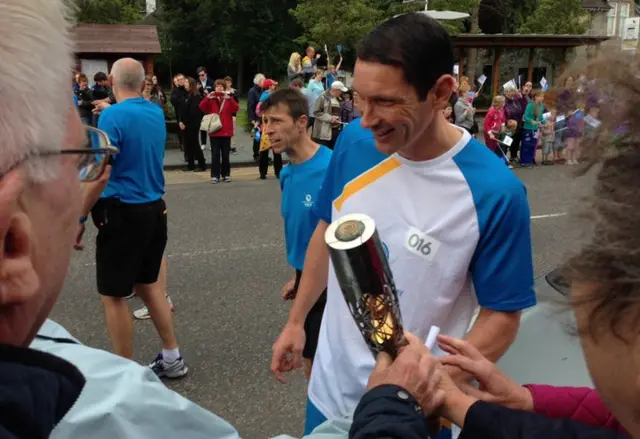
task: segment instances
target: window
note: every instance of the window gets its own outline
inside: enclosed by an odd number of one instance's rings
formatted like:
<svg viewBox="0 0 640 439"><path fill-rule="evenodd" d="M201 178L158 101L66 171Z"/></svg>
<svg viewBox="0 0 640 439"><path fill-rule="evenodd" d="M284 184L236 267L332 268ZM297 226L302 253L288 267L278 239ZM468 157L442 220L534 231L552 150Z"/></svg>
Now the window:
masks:
<svg viewBox="0 0 640 439"><path fill-rule="evenodd" d="M629 16L630 3L620 3L618 9L618 36L622 38L625 34L625 21Z"/></svg>
<svg viewBox="0 0 640 439"><path fill-rule="evenodd" d="M616 36L616 19L618 8L618 2L609 2L610 9L607 14L607 36Z"/></svg>
<svg viewBox="0 0 640 439"><path fill-rule="evenodd" d="M551 79L546 77L547 70L546 67L534 67L533 72L533 76L532 81L534 89L541 88L540 81L544 76L549 82ZM522 78L522 87L527 82L528 68L519 68L518 73Z"/></svg>

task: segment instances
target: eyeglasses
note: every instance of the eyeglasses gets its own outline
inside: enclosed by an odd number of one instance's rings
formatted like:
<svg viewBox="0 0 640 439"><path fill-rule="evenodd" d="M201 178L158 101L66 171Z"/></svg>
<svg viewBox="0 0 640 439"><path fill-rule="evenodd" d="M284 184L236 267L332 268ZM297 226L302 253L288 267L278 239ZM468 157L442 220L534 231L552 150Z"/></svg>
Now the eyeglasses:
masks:
<svg viewBox="0 0 640 439"><path fill-rule="evenodd" d="M94 181L100 178L103 174L112 156L119 153L119 149L112 146L106 133L90 126L84 126L87 133L88 142L87 147L80 149L65 149L40 153L35 153L29 154L4 171L0 171L0 179L4 178L8 173L14 170L27 161L27 160L60 155L80 155L77 165L79 180L84 183Z"/></svg>

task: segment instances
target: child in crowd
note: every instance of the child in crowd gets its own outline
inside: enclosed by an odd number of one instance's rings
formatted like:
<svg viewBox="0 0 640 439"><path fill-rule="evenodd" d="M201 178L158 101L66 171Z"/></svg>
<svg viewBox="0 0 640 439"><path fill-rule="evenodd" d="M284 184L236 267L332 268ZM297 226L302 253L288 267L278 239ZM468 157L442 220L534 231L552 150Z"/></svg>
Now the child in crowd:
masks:
<svg viewBox="0 0 640 439"><path fill-rule="evenodd" d="M516 135L518 124L516 120L511 119L507 121L501 140L504 140L505 137L508 136L512 138Z"/></svg>
<svg viewBox="0 0 640 439"><path fill-rule="evenodd" d="M542 143L542 165L553 165L555 161L550 160L555 142L555 122L557 115L557 111L555 108L551 108L546 118L546 123L543 125L541 125Z"/></svg>
<svg viewBox="0 0 640 439"><path fill-rule="evenodd" d="M453 108L451 104L449 103L443 111L444 115L448 122L453 124L454 123L453 112Z"/></svg>
<svg viewBox="0 0 640 439"><path fill-rule="evenodd" d="M527 104L524 116L524 127L520 155L522 166L530 169L533 165L538 139L540 127L546 123L543 117L544 111L544 94L541 90L534 94L534 99Z"/></svg>
<svg viewBox="0 0 640 439"><path fill-rule="evenodd" d="M568 119L565 114L559 114L556 118L554 130L555 132L555 139L553 149L553 155L554 163L563 163L564 159L563 154L566 144L565 131L567 127ZM556 119L560 118L560 120Z"/></svg>
<svg viewBox="0 0 640 439"><path fill-rule="evenodd" d="M513 164L512 166L506 156L507 151L509 151L509 147L506 142L508 137L513 142L517 132L518 124L516 120L511 119L507 121L505 126L499 136L498 148L495 152L501 155L510 169L513 169Z"/></svg>
<svg viewBox="0 0 640 439"><path fill-rule="evenodd" d="M488 148L495 152L501 159L503 155L500 151L495 151L498 146L498 138L499 134L502 130L505 123L505 114L504 110L505 100L504 96L498 95L493 98L492 105L487 114L484 120L484 131L485 143Z"/></svg>
<svg viewBox="0 0 640 439"><path fill-rule="evenodd" d="M584 133L585 104L583 100L582 100L577 103L577 108L569 117L567 128L567 148L566 146L567 154L567 165L577 165L580 154L580 147Z"/></svg>
<svg viewBox="0 0 640 439"><path fill-rule="evenodd" d="M597 130L601 123L599 117L600 110L598 106L593 106L588 109L587 116L584 120L584 140L590 140L596 137Z"/></svg>

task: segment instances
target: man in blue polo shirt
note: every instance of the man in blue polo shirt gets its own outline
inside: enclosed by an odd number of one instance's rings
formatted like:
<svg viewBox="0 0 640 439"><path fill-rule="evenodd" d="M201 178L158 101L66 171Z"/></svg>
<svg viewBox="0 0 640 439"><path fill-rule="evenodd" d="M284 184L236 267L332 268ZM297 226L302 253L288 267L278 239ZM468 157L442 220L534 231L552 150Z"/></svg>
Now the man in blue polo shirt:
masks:
<svg viewBox="0 0 640 439"><path fill-rule="evenodd" d="M167 210L163 197L165 190L163 163L166 138L166 129L162 109L143 98L141 94L144 84L145 69L138 61L125 57L114 63L110 79L114 95L118 103L103 110L99 119L99 128L107 133L112 144L120 149L118 157L113 160L111 174L98 201L92 206L91 200L102 187L92 188L86 191L85 210L91 209L92 219L98 230L96 247L97 285L104 304L109 337L115 353L127 358L132 358L133 325L130 310L125 298L134 290L146 306L162 341L162 351L150 366L161 377L175 378L185 376L188 369L180 354L173 327L171 313L163 292L154 286L157 281L167 240Z"/></svg>
<svg viewBox="0 0 640 439"><path fill-rule="evenodd" d="M323 182L332 154L330 149L314 142L309 135L307 128L308 124L308 101L299 91L292 89L284 89L272 93L262 105L264 117L264 132L269 136L274 153L286 152L291 163L283 169L280 175L280 183L282 191L281 209L283 218L288 262L295 270L295 275L283 288L283 299L288 300L294 298L301 278L307 247L318 222L318 218L311 211ZM305 361L305 373L310 377L312 361L316 350L319 331L326 300L326 291L318 299L308 314L304 325L306 340L302 354Z"/></svg>

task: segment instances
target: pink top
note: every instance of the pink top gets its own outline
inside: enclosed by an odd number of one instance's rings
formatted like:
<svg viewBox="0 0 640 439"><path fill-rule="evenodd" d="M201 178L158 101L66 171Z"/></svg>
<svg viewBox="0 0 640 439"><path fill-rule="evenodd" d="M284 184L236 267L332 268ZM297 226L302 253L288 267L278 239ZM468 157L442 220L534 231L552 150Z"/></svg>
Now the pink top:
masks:
<svg viewBox="0 0 640 439"><path fill-rule="evenodd" d="M530 390L533 397L535 412L552 418L568 419L597 427L607 428L622 434L628 434L624 428L604 404L594 389L583 387L561 387L545 385L534 385L530 384L525 386Z"/></svg>
<svg viewBox="0 0 640 439"><path fill-rule="evenodd" d="M489 134L490 131L493 131L495 135L500 131L502 127L505 122L505 115L504 108L499 110L492 106L487 113L484 120L484 131L485 143L487 147L494 151L498 145L498 141L490 139Z"/></svg>

